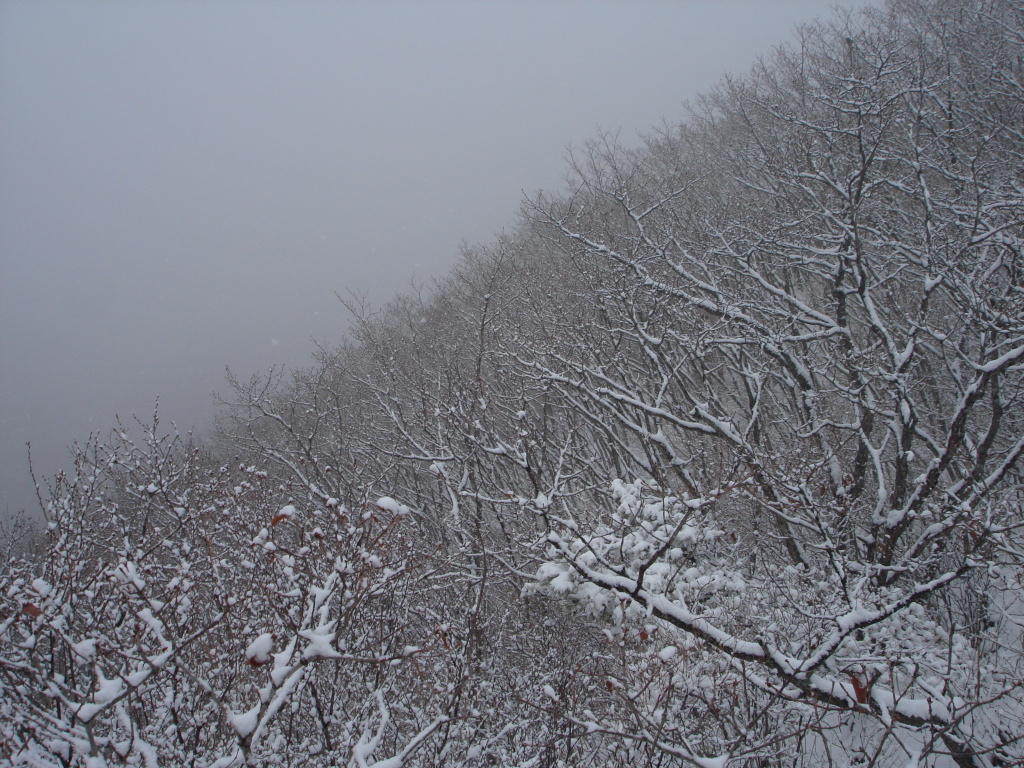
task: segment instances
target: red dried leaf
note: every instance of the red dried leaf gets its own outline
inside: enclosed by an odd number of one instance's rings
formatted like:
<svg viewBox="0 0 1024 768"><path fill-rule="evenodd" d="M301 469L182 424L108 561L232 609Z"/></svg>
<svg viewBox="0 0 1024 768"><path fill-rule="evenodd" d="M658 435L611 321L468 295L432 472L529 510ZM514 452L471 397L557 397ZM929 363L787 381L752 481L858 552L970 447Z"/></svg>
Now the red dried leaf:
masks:
<svg viewBox="0 0 1024 768"><path fill-rule="evenodd" d="M859 704L866 704L868 700L868 686L867 681L863 673L855 673L850 676L851 682L853 686L856 698Z"/></svg>
<svg viewBox="0 0 1024 768"><path fill-rule="evenodd" d="M25 603L22 607L22 614L32 617L37 617L42 615L42 611L35 605L31 603Z"/></svg>

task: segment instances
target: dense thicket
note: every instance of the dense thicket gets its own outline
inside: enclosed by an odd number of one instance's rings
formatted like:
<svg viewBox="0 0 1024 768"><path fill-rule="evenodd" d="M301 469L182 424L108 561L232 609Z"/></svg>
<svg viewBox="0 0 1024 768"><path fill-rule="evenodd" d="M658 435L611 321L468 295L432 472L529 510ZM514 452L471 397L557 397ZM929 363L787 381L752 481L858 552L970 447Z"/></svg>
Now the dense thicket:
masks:
<svg viewBox="0 0 1024 768"><path fill-rule="evenodd" d="M605 135L572 153L568 189L528 201L511 235L471 250L430 296L405 295L377 313L354 307L356 332L306 370L235 381L217 433L202 446L161 433L156 419L137 444L121 429L81 450L74 473L57 478L49 494L46 551L8 564L0 578L0 761L31 765L404 765L999 766L1024 761L1024 557L1021 455L1024 450L1024 6L1016 0L894 0L885 8L802 29L796 41L693 105L689 117L630 148Z"/></svg>

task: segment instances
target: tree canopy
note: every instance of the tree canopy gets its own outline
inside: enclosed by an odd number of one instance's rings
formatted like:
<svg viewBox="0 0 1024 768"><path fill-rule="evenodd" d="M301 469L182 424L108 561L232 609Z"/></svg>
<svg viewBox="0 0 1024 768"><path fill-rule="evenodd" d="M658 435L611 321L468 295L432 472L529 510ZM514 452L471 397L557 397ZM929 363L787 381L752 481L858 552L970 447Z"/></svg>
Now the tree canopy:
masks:
<svg viewBox="0 0 1024 768"><path fill-rule="evenodd" d="M527 200L514 230L491 243L472 247L433 291L402 295L379 311L353 305L357 329L306 369L233 381L216 433L200 439L165 434L156 415L137 440L123 426L79 449L74 472L56 477L46 493L47 537L39 552L13 557L0 573L0 760L12 765L365 766L1002 766L1024 761L1024 475L1024 6L1017 0L892 0L885 6L806 27L744 77L725 79L678 123L653 130L638 147L606 134L570 152L567 188Z"/></svg>

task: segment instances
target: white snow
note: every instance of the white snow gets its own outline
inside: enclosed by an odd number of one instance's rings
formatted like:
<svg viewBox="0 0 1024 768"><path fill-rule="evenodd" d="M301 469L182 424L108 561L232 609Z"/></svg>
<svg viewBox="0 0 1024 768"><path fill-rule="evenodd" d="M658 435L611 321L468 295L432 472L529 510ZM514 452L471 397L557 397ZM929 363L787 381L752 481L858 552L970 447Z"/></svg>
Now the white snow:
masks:
<svg viewBox="0 0 1024 768"><path fill-rule="evenodd" d="M253 640L245 650L245 654L246 658L257 664L263 664L268 663L271 659L271 654L273 650L273 635L270 633L263 633Z"/></svg>
<svg viewBox="0 0 1024 768"><path fill-rule="evenodd" d="M247 711L238 713L230 712L226 715L230 724L241 738L249 736L256 728L258 724L260 710L262 705L258 704Z"/></svg>
<svg viewBox="0 0 1024 768"><path fill-rule="evenodd" d="M87 639L72 645L71 647L75 655L84 660L90 660L95 657L96 653L97 639Z"/></svg>
<svg viewBox="0 0 1024 768"><path fill-rule="evenodd" d="M401 504L394 499L386 496L378 499L375 505L384 511L390 512L397 516L403 516L408 514L412 511L406 506Z"/></svg>

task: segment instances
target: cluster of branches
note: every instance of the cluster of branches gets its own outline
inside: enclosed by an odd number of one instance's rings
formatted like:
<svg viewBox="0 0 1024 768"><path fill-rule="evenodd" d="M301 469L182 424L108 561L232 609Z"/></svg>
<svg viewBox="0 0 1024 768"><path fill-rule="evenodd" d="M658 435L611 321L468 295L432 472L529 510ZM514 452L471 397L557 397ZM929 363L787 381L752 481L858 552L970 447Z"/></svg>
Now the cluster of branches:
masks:
<svg viewBox="0 0 1024 768"><path fill-rule="evenodd" d="M512 234L472 250L433 293L402 296L378 313L354 305L355 331L306 370L237 381L208 447L160 434L156 419L138 446L120 431L80 452L75 473L58 478L48 497L49 539L41 556L14 560L0 576L0 759L23 764L382 765L1000 766L1024 761L1024 474L1024 6L1017 0L894 0L886 7L801 29L797 41L692 105L690 117L629 148L607 135L572 153L567 191L529 200Z"/></svg>

